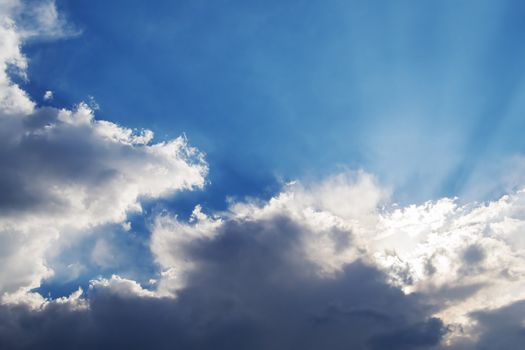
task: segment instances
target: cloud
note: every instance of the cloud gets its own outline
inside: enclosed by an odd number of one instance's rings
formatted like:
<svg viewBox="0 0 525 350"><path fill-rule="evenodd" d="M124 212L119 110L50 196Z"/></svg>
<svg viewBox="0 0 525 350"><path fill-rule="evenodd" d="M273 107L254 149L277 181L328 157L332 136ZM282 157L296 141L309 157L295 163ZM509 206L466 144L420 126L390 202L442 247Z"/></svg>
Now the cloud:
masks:
<svg viewBox="0 0 525 350"><path fill-rule="evenodd" d="M525 327L524 323L525 305L525 301L523 300L506 305L502 307L488 310L482 310L471 313L470 316L475 324L470 330L471 336L459 340L452 347L446 347L455 350L475 350L512 349L519 349L525 340Z"/></svg>
<svg viewBox="0 0 525 350"><path fill-rule="evenodd" d="M301 248L305 228L284 216L269 219L247 220L232 220L224 223L214 237L193 240L185 246L186 255L196 265L185 277L185 286L178 290L176 298L159 298L132 281L117 277L93 281L87 297L88 307L76 307L80 300L71 298L60 303L50 302L37 311L21 306L6 305L1 314L10 316L0 319L0 339L13 349L23 349L36 347L62 349L74 347L80 349L96 348L100 349L123 348L134 349L153 348L160 349L178 347L189 349L287 349L291 348L316 349L327 347L334 349L384 349L386 344L393 349L420 349L431 348L439 343L447 329L441 320L430 316L430 309L418 295L406 295L399 289L388 284L385 274L360 260L347 264L334 276L318 275L318 266L304 255Z"/></svg>
<svg viewBox="0 0 525 350"><path fill-rule="evenodd" d="M43 99L46 101L52 100L54 96L53 97L53 92L49 90L47 90L44 94Z"/></svg>
<svg viewBox="0 0 525 350"><path fill-rule="evenodd" d="M151 240L151 249L163 271L164 277L160 284L162 292L173 292L184 277L186 270L191 270L193 262L185 256L185 245L199 239L209 239L215 236L223 226L232 220L270 220L283 216L299 224L305 231L300 237L300 247L307 259L319 266L318 274L331 275L342 269L346 264L364 256L359 250L361 246L358 232L365 232L377 223L376 209L387 194L376 185L373 177L362 172L338 174L312 186L304 186L300 183L291 184L282 192L266 203L254 201L232 203L229 212L216 214L210 217L202 213L201 208L197 207L192 216L190 223L179 222L173 215L161 215L155 220Z"/></svg>
<svg viewBox="0 0 525 350"><path fill-rule="evenodd" d="M142 202L205 186L208 168L202 153L190 146L184 137L156 144L150 130L133 130L95 117L95 104L79 103L74 109L41 108L11 79L15 73L26 80L27 61L21 50L26 40L66 37L77 33L57 11L53 1L39 1L28 7L19 1L3 1L0 9L5 15L0 21L0 220L0 347L9 349L60 348L215 348L285 349L352 348L366 349L485 348L512 347L523 342L523 301L525 297L525 241L522 234L525 224L525 190L513 189L509 194L490 202L460 204L456 198L446 198L403 207L391 203L390 190L382 187L373 176L362 171L341 173L313 183L295 182L287 185L269 201L250 199L231 203L226 211L208 213L197 205L188 223L167 210L152 220L149 247L161 274L148 290L134 280L117 275L92 279L88 291L78 290L68 297L50 299L32 290L55 273L55 262L62 253L80 245L90 236L93 246L83 255L102 270L122 258L106 230L116 227L131 230L129 214L142 212ZM70 270L77 275L86 269L82 262L74 261Z"/></svg>
<svg viewBox="0 0 525 350"><path fill-rule="evenodd" d="M474 312L471 316L476 320L477 324L475 331L479 334L478 338L475 342L474 347L481 350L494 349L509 349L516 348L517 344L522 344L525 340L525 301L519 301L495 310Z"/></svg>
<svg viewBox="0 0 525 350"><path fill-rule="evenodd" d="M95 120L92 112L85 104L80 104L74 111L45 108L36 110L32 114L20 116L3 115L0 120L0 184L3 195L1 201L0 229L4 252L0 257L9 270L3 269L0 280L0 290L11 292L20 287L33 288L51 272L45 262L44 255L50 245L61 237L61 241L97 226L112 223L124 223L129 212L141 210L140 201L144 198L156 198L169 195L178 190L189 189L203 186L207 167L199 152L188 145L184 138L151 145L152 132L146 131L138 133L109 122Z"/></svg>
<svg viewBox="0 0 525 350"><path fill-rule="evenodd" d="M33 112L34 104L27 95L18 85L13 83L10 78L8 73L11 72L17 73L25 77L25 71L27 67L27 61L21 52L22 39L20 33L17 32L15 23L11 17L3 15L0 19L0 38L3 38L0 42L0 106L3 114L20 114ZM2 9L4 13L8 13L6 9ZM3 6L7 7L5 3Z"/></svg>
<svg viewBox="0 0 525 350"><path fill-rule="evenodd" d="M80 103L72 110L36 106L27 94L10 79L9 67L14 66L24 75L27 63L20 49L29 34L13 20L23 12L35 20L34 24L44 35L56 35L64 26L53 2L38 2L29 6L15 1L2 3L2 10L11 17L2 17L0 28L0 66L0 157L0 277L0 295L5 301L27 300L24 295L54 273L49 260L77 240L104 225L125 223L129 212L141 212L141 201L172 195L175 191L197 189L204 185L207 167L202 154L188 144L184 137L153 144L153 133L148 130L132 130L108 121L96 119L93 110L85 103ZM109 248L100 243L93 257L100 264L107 264Z"/></svg>
<svg viewBox="0 0 525 350"><path fill-rule="evenodd" d="M231 231L243 232L247 237L268 224L267 230L283 236L295 234L294 244L286 247L290 260L299 256L302 265L308 265L310 273L326 281L339 275L349 266L360 261L379 269L390 286L398 288L408 295L418 294L432 307L431 315L440 319L451 328L446 334L447 344L458 344L475 335L476 320L472 317L477 311L499 308L525 298L523 276L525 271L524 244L521 233L525 224L524 215L525 191L518 191L491 202L460 205L456 199L443 199L400 208L388 203L387 191L382 190L373 177L362 172L339 174L314 184L293 183L267 202L249 201L232 203L228 211L206 216L199 206L188 224L171 215L160 215L155 222L151 242L151 249L162 271L157 292L161 295L178 295L188 287L195 272L203 268L201 262L192 258L193 245L199 242L213 241ZM286 239L269 244L267 261L269 265L278 258L272 255L271 246L280 250ZM215 252L228 260L230 247L226 243ZM274 224L280 220L294 229ZM265 272L254 272L258 278L263 278ZM217 271L216 274L231 272ZM230 245L237 246L236 240Z"/></svg>
<svg viewBox="0 0 525 350"><path fill-rule="evenodd" d="M465 331L474 324L469 316L472 311L488 308L494 309L525 298L523 277L525 272L524 243L523 239L525 191L521 190L491 202L460 205L455 200L447 199L399 209L382 214L380 228L381 236L377 240L374 255L377 262L386 271L408 292L424 293L434 298L440 310L437 314L448 321L461 324ZM410 275L409 283L402 282L403 278L398 278L398 271Z"/></svg>
<svg viewBox="0 0 525 350"><path fill-rule="evenodd" d="M55 39L69 37L79 34L57 10L55 2L51 0L39 0L28 3L17 0L5 0L0 3L0 11L2 15L0 19L0 108L2 115L23 115L33 113L36 104L31 100L25 91L12 81L10 75L17 75L27 80L26 70L28 65L26 57L22 53L22 45L29 40Z"/></svg>
<svg viewBox="0 0 525 350"><path fill-rule="evenodd" d="M50 39L54 40L78 35L82 32L74 27L67 19L64 14L58 11L56 4L54 0L35 0L30 2L17 0L4 0L4 11L9 12L10 16L16 21L17 27L17 32L24 41L38 39L36 40Z"/></svg>

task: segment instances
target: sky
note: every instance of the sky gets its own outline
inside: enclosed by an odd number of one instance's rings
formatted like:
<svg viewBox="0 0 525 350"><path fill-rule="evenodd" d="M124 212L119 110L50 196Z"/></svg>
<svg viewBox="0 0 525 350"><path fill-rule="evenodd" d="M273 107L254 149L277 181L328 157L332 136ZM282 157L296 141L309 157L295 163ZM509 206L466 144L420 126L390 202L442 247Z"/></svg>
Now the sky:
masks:
<svg viewBox="0 0 525 350"><path fill-rule="evenodd" d="M525 137L525 84L522 67L525 57L525 4L520 1L337 1L203 1L0 0L0 348L13 349L293 349L515 349L525 341Z"/></svg>

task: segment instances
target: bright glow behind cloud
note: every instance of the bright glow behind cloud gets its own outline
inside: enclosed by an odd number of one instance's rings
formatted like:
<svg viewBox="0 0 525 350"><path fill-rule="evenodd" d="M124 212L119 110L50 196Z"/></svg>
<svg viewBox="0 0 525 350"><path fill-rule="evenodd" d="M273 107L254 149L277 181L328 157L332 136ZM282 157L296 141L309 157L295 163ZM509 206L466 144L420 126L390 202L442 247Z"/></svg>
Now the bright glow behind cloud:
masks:
<svg viewBox="0 0 525 350"><path fill-rule="evenodd" d="M193 217L194 223L185 224L172 217L163 215L157 219L152 238L152 250L164 271L159 290L161 295L166 295L166 290L184 289L184 278L196 268L186 253L193 241L211 239L225 230L233 221L246 228L246 234L250 235L250 223L273 222L284 217L300 227L299 253L318 267L318 275L334 279L349 264L361 260L378 267L386 273L392 285L400 287L407 293L421 293L435 308L436 315L444 318L446 323L461 325L468 333L472 324L469 318L472 312L487 308L495 309L525 298L525 286L523 279L525 268L523 230L525 226L525 191L519 191L493 202L458 205L454 199L443 199L403 208L384 204L384 192L371 176L364 173L346 173L327 179L320 183L307 186L295 183L266 203L241 202L232 204L228 212L210 217L201 213L199 207ZM282 235L289 234L283 227Z"/></svg>
<svg viewBox="0 0 525 350"><path fill-rule="evenodd" d="M75 34L59 14L53 1L43 1L26 13L32 25L18 27L14 19L25 9L17 0L1 3L0 10L10 15L0 21L0 255L0 307L10 310L12 304L25 304L35 309L22 317L45 317L52 310L67 318L81 313L79 328L83 329L82 318L97 307L109 295L136 307L153 304L174 312L164 319L175 320L182 339L195 337L194 328L213 345L213 333L206 328L209 323L223 331L237 322L258 325L259 340L277 334L283 349L312 328L322 340L340 338L377 349L396 342L402 346L434 347L447 332L444 346L459 344L492 337L494 320L525 298L525 238L525 190L517 190L493 202L460 204L457 199L444 198L402 208L391 203L390 190L382 187L373 176L362 171L342 173L314 183L291 182L268 201L250 200L231 202L228 210L207 215L198 205L187 223L168 211L154 218L149 245L161 276L150 291L135 281L116 275L92 280L86 295L80 288L70 296L51 300L31 291L54 273L50 261L73 244L105 225L119 224L129 231L129 213L141 213L143 199L153 200L204 186L208 169L202 154L183 137L155 144L150 130L134 130L95 118L94 110L82 102L72 110L40 107L11 79L11 73L26 77L27 61L20 49L25 40L36 37L60 37ZM110 246L105 237L98 237L90 257L99 268L111 264ZM349 339L346 330L364 328ZM9 323L11 327L24 327L24 322ZM311 324L326 324L328 331ZM353 327L341 327L341 319ZM520 318L512 313L512 323ZM282 329L273 323L281 321Z"/></svg>

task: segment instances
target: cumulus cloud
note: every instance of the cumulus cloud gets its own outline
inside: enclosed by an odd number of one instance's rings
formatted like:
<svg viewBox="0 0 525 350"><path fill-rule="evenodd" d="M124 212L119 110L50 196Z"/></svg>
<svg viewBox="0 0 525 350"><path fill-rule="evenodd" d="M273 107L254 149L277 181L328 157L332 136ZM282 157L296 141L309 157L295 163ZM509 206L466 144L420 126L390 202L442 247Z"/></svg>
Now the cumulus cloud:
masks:
<svg viewBox="0 0 525 350"><path fill-rule="evenodd" d="M112 265L118 254L103 231L112 226L132 230L129 213L141 213L143 200L154 200L180 191L203 187L208 169L202 154L183 137L154 144L152 131L130 129L95 117L94 107L82 102L72 109L40 107L12 79L13 73L26 78L27 61L22 52L22 44L32 38L58 38L77 34L58 12L53 1L38 1L29 7L15 0L0 3L0 58L0 347L12 349L127 348L248 349L342 349L511 348L523 341L523 313L525 260L525 190L515 190L492 202L460 204L457 199L445 198L403 208L391 203L390 191L382 187L373 176L362 171L342 173L314 183L290 182L269 201L249 200L231 202L227 211L207 213L198 205L187 222L167 210L152 220L149 248L161 275L147 290L136 281L116 275L93 279L86 291L79 289L67 297L49 299L32 290L54 274L53 259L88 236L93 239L93 248L84 255L100 269ZM74 265L74 271L84 270L83 264Z"/></svg>
<svg viewBox="0 0 525 350"><path fill-rule="evenodd" d="M266 203L252 201L233 203L227 212L206 216L198 207L189 223L180 222L175 216L160 215L155 223L151 240L151 248L163 272L158 291L160 295L178 295L180 289L184 291L196 270L202 269L202 265L190 257L194 242L212 241L235 229L249 236L261 225L273 225L272 231L284 236L296 232L294 244L287 247L290 258L300 256L304 264L311 264L311 273L326 281L336 277L350 265L360 261L381 270L390 286L398 288L408 295L418 294L432 307L432 315L442 320L449 327L444 344L454 345L475 337L477 324L475 313L488 309L496 309L525 298L523 279L525 267L523 238L525 191L518 191L491 202L459 205L456 199L446 199L401 208L395 205L385 205L387 192L382 190L373 177L362 172L341 174L312 185L292 184ZM294 230L274 224L284 218L294 225ZM276 259L268 252L268 263ZM276 250L283 242L275 242Z"/></svg>
<svg viewBox="0 0 525 350"><path fill-rule="evenodd" d="M70 242L103 225L118 223L125 224L128 213L141 211L141 201L169 195L179 190L198 188L204 186L207 167L202 154L190 146L184 137L160 143L152 143L153 133L148 130L132 130L110 122L96 119L93 111L86 103L80 103L73 110L37 107L27 94L10 80L9 67L15 65L23 75L28 63L21 52L22 45L29 33L13 21L26 9L40 21L33 22L45 35L54 35L63 25L53 2L39 2L28 7L18 2L4 2L1 9L10 16L2 17L0 40L0 139L0 260L0 294L6 300L13 301L13 296L20 296L39 286L42 280L54 274L48 259ZM108 260L108 248L101 243L94 255L95 260L103 264Z"/></svg>
<svg viewBox="0 0 525 350"><path fill-rule="evenodd" d="M46 101L52 100L54 96L53 92L49 90L47 90L44 94L43 99Z"/></svg>
<svg viewBox="0 0 525 350"><path fill-rule="evenodd" d="M374 215L378 206L388 193L376 186L374 178L362 172L343 174L329 178L314 186L305 187L298 182L288 185L286 190L272 198L267 204L254 201L232 203L228 213L219 213L210 217L202 213L201 208L197 206L189 223L180 222L172 215L161 215L156 219L151 240L151 249L163 270L164 278L161 282L161 287L167 287L163 292L176 290L178 284L183 280L186 270L191 270L193 262L185 256L185 245L199 239L213 238L229 220L272 220L276 217L284 216L304 227L304 233L300 237L300 246L306 258L319 266L318 274L331 275L340 270L348 263L362 256L359 250L362 245L356 241L376 223L378 218Z"/></svg>
<svg viewBox="0 0 525 350"><path fill-rule="evenodd" d="M459 205L451 198L400 209L382 215L380 229L382 235L376 242L375 260L397 280L398 270L410 276L409 283L403 283L405 291L417 291L433 297L440 308L439 314L446 319L460 323L464 329L474 325L470 321L469 314L474 311L486 308L497 308L525 298L523 279L525 269L523 231L525 220L525 192L521 190L491 202Z"/></svg>
<svg viewBox="0 0 525 350"><path fill-rule="evenodd" d="M20 87L12 82L8 73L13 72L17 73L25 77L25 71L27 67L27 61L21 52L22 38L15 25L14 21L10 16L5 15L0 18L0 47L0 104L3 114L31 113L34 107L34 104ZM1 12L5 14L9 13L9 2L2 4Z"/></svg>
<svg viewBox="0 0 525 350"><path fill-rule="evenodd" d="M186 273L184 287L178 289L176 298L158 297L131 281L115 276L110 279L93 281L87 297L88 308L74 307L78 301L50 302L36 312L21 306L4 305L4 313L10 317L0 321L0 339L14 349L32 348L37 346L61 349L74 347L80 349L96 348L103 349L119 348L140 349L148 348L165 349L176 347L188 349L287 349L291 348L316 349L328 347L332 349L426 349L437 345L447 330L442 321L430 315L431 310L418 295L405 295L400 289L388 284L384 273L359 260L344 266L336 275L328 276L319 274L317 265L306 256L301 248L305 228L284 216L265 219L251 220L240 219L224 222L214 237L198 238L185 244L185 255L194 262L194 267Z"/></svg>
<svg viewBox="0 0 525 350"><path fill-rule="evenodd" d="M151 145L152 132L146 131L138 133L109 122L95 120L92 111L83 103L74 110L36 109L32 114L15 116L3 115L0 120L0 161L2 165L0 173L0 184L3 195L0 201L0 228L3 252L0 258L5 266L13 266L9 270L3 269L0 281L0 290L11 292L20 287L35 288L42 278L52 273L46 265L44 256L48 246L58 239L108 223L125 223L128 212L141 210L140 200L144 198L155 198L168 195L178 190L202 187L207 168L201 154L195 149L189 146L184 138Z"/></svg>

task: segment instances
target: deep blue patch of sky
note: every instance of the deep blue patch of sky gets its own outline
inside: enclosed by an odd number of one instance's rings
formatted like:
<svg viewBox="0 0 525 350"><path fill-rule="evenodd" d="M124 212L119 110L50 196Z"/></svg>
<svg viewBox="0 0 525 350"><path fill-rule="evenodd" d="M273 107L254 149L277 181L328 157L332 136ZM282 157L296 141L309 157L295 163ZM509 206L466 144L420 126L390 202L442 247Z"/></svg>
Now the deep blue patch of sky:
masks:
<svg viewBox="0 0 525 350"><path fill-rule="evenodd" d="M82 33L79 37L53 42L30 43L24 49L31 60L27 88L37 101L50 88L57 98L50 104L70 106L93 95L100 106L97 117L132 127L153 129L160 140L175 137L185 132L191 143L207 153L211 183L204 192L184 196L170 203L186 212L199 201L211 208L224 208L225 196L268 196L276 190L280 179L315 178L346 168L362 168L377 175L382 183L393 187L396 201L416 202L448 195L462 195L471 182L473 172L487 172L486 165L525 151L523 104L525 93L522 64L524 60L525 3L521 1L479 0L459 1L246 1L224 0L145 1L59 0L58 7Z"/></svg>

